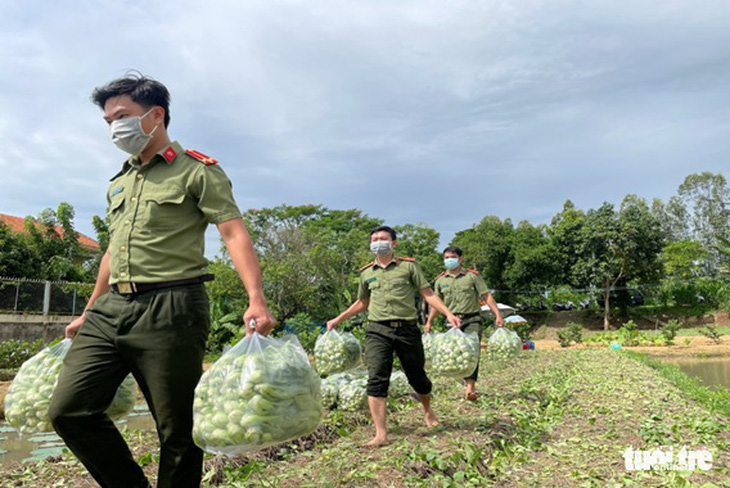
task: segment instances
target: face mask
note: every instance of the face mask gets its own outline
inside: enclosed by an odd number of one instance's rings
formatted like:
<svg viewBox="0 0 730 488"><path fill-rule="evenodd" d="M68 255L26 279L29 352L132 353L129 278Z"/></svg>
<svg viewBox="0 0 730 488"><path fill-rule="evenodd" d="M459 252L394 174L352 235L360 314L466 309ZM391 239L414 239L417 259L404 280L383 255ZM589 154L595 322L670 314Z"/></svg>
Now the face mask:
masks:
<svg viewBox="0 0 730 488"><path fill-rule="evenodd" d="M458 258L447 258L445 259L444 260L444 265L447 269L452 270L457 268L459 264L459 262Z"/></svg>
<svg viewBox="0 0 730 488"><path fill-rule="evenodd" d="M380 255L386 255L390 253L392 248L392 241L379 240L381 241L374 241L370 243L370 248L371 252Z"/></svg>
<svg viewBox="0 0 730 488"><path fill-rule="evenodd" d="M134 156L138 156L145 148L158 126L155 127L150 134L145 134L141 124L141 119L149 114L153 110L151 109L142 116L136 116L128 117L112 121L110 128L111 137L114 144L120 149Z"/></svg>

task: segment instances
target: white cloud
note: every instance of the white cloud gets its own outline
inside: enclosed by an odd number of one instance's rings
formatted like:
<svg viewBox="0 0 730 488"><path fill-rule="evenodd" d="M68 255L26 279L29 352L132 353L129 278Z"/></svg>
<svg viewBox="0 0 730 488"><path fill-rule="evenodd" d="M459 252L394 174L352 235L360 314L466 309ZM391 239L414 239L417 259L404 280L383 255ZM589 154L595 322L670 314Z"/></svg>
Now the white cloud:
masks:
<svg viewBox="0 0 730 488"><path fill-rule="evenodd" d="M545 223L569 197L582 207L595 206L606 200L617 202L629 191L648 198L671 195L687 173L703 169L722 172L726 165L730 66L726 49L730 36L727 2L652 1L456 2L247 1L59 2L51 4L37 0L0 5L7 26L0 34L0 51L6 68L0 79L1 201L4 212L27 215L64 200L76 205L80 230L91 234L90 215L103 213L105 184L124 158L109 142L107 130L88 98L92 88L135 68L166 83L172 92L172 136L219 159L231 177L242 208L319 202L335 208L356 207L397 223L425 221L444 233L444 239L487 214Z"/></svg>

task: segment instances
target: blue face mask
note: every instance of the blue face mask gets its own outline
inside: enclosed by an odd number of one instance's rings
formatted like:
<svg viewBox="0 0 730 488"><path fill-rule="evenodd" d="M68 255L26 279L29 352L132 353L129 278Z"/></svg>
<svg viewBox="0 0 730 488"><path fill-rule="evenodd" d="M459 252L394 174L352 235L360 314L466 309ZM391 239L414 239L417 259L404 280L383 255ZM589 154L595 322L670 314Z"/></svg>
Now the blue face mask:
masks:
<svg viewBox="0 0 730 488"><path fill-rule="evenodd" d="M451 270L455 269L459 266L459 262L458 258L447 258L445 259L444 260L444 264L447 269Z"/></svg>

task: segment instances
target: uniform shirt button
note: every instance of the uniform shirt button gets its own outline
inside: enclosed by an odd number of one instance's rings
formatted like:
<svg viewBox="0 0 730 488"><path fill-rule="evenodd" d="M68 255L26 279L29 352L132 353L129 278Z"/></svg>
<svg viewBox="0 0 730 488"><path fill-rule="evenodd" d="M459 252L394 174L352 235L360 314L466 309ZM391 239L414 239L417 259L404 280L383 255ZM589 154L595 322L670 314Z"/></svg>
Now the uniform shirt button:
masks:
<svg viewBox="0 0 730 488"><path fill-rule="evenodd" d="M142 179L143 177L143 175L142 174L138 174L137 177L137 179Z"/></svg>
<svg viewBox="0 0 730 488"><path fill-rule="evenodd" d="M125 225L130 225L131 223L131 221L130 220L126 220L125 223Z"/></svg>
<svg viewBox="0 0 730 488"><path fill-rule="evenodd" d="M136 202L137 200L137 198L136 197L132 197L132 202Z"/></svg>
<svg viewBox="0 0 730 488"><path fill-rule="evenodd" d="M122 277L126 277L127 275L127 273L125 272L121 272L120 275Z"/></svg>
<svg viewBox="0 0 730 488"><path fill-rule="evenodd" d="M120 246L120 251L126 251L126 246Z"/></svg>

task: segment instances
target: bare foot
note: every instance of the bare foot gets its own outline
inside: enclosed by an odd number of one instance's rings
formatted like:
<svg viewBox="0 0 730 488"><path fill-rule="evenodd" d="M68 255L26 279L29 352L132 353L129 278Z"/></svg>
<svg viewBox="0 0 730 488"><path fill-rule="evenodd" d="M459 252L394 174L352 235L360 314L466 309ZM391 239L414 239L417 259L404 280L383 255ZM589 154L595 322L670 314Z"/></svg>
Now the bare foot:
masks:
<svg viewBox="0 0 730 488"><path fill-rule="evenodd" d="M370 448L376 448L384 446L388 444L388 440L386 436L380 437L376 435L372 440L367 443L363 445L363 447Z"/></svg>
<svg viewBox="0 0 730 488"><path fill-rule="evenodd" d="M478 395L476 392L472 391L471 392L467 392L465 395L465 398L469 401L475 401L478 399Z"/></svg>
<svg viewBox="0 0 730 488"><path fill-rule="evenodd" d="M432 410L425 413L425 422L427 426L432 428L438 426L439 422L434 412Z"/></svg>

